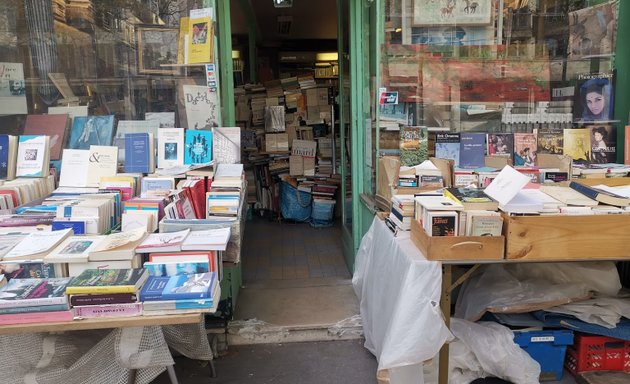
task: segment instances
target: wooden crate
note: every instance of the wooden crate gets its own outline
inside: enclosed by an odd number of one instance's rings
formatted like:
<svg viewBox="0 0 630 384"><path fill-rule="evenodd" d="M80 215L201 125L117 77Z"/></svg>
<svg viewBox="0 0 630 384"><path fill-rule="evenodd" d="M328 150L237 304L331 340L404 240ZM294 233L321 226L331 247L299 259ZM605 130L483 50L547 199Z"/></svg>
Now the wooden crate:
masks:
<svg viewBox="0 0 630 384"><path fill-rule="evenodd" d="M517 216L513 217L504 215L504 222L503 233L506 239L506 259L531 260L557 260L588 259L596 260L601 259L630 259L630 242L627 237L630 232L630 215L617 215L554 216Z"/></svg>
<svg viewBox="0 0 630 384"><path fill-rule="evenodd" d="M437 237L429 236L425 231L418 220L412 220L411 225L411 240L419 249L428 260L445 261L499 260L504 258L505 242L505 237L501 236L494 237L486 236L473 236Z"/></svg>

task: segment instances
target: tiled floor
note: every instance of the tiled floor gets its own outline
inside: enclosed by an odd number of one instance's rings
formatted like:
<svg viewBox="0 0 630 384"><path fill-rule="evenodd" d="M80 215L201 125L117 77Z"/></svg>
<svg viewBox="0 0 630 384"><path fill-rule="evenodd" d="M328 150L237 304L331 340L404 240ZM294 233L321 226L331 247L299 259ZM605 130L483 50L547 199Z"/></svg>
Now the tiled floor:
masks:
<svg viewBox="0 0 630 384"><path fill-rule="evenodd" d="M255 218L251 221L246 222L242 257L244 282L249 283L267 280L284 280L335 277L350 279L350 276L343 257L341 238L341 228L337 226L326 228L313 228L308 224L271 221L261 218Z"/></svg>

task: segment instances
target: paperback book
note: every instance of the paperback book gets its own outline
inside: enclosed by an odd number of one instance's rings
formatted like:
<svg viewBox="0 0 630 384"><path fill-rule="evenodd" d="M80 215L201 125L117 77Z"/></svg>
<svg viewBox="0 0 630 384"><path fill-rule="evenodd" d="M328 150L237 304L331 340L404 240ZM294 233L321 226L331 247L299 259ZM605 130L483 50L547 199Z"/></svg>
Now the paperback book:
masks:
<svg viewBox="0 0 630 384"><path fill-rule="evenodd" d="M536 166L537 140L535 133L514 133L514 150L513 161L515 166L520 166L529 167Z"/></svg>
<svg viewBox="0 0 630 384"><path fill-rule="evenodd" d="M70 149L89 149L91 145L110 146L112 145L114 133L114 115L108 115L106 116L76 116L73 120L68 147Z"/></svg>
<svg viewBox="0 0 630 384"><path fill-rule="evenodd" d="M450 159L454 160L454 166L459 168L460 148L460 133L450 132L436 132L435 157L443 159Z"/></svg>
<svg viewBox="0 0 630 384"><path fill-rule="evenodd" d="M211 298L213 288L217 283L215 273L209 271L209 273L189 275L182 275L170 277L160 277L150 276L140 294L140 301L152 301L190 299Z"/></svg>
<svg viewBox="0 0 630 384"><path fill-rule="evenodd" d="M0 288L0 308L19 307L50 305L67 304L67 298L65 290L71 278L26 279L11 279L4 287Z"/></svg>
<svg viewBox="0 0 630 384"><path fill-rule="evenodd" d="M20 136L18 140L18 152L16 164L16 177L42 177L47 176L49 171L50 151L50 140L48 136L27 136Z"/></svg>
<svg viewBox="0 0 630 384"><path fill-rule="evenodd" d="M89 294L112 293L136 293L142 285L147 280L148 272L140 267L136 269L88 269L75 278L67 285L66 292L68 295L75 294Z"/></svg>
<svg viewBox="0 0 630 384"><path fill-rule="evenodd" d="M187 129L185 137L185 143L184 164L202 164L209 163L212 159L213 137L212 131L188 130Z"/></svg>

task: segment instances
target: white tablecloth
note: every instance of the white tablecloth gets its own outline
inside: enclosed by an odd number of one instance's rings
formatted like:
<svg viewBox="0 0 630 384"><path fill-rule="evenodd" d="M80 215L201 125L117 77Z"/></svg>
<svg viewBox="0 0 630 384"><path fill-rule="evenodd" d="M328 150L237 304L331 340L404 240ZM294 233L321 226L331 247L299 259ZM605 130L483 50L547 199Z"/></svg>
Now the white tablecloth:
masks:
<svg viewBox="0 0 630 384"><path fill-rule="evenodd" d="M435 357L444 343L453 338L444 321L440 307L441 283L442 279L441 263L426 260L409 238L409 232L401 232L395 237L382 220L375 218L370 228L363 238L357 255L353 283L355 291L360 301L360 309L366 342L364 346L378 358L379 378L387 369L391 384L423 383L422 364Z"/></svg>

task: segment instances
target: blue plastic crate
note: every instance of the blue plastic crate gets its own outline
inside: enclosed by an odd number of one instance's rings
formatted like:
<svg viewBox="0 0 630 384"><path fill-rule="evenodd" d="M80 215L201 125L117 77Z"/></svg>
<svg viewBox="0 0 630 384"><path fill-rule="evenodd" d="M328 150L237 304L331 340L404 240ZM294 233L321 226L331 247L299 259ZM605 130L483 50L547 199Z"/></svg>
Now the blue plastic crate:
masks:
<svg viewBox="0 0 630 384"><path fill-rule="evenodd" d="M554 380L558 381L562 379L564 362L567 346L573 345L573 332L569 330L543 330L541 331L514 331L514 341L534 359L540 364L541 368L540 381Z"/></svg>

